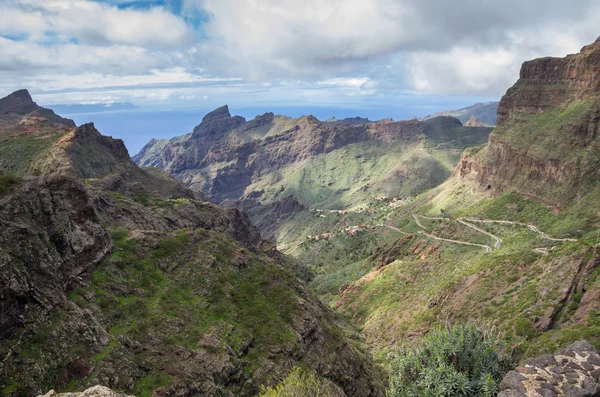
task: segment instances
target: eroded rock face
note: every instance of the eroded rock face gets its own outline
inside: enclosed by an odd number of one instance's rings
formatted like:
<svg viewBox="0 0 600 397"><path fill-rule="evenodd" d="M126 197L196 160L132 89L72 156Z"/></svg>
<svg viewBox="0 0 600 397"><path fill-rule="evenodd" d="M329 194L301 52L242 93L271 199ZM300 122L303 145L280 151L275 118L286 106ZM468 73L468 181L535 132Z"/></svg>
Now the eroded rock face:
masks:
<svg viewBox="0 0 600 397"><path fill-rule="evenodd" d="M71 283L78 279L79 275L95 265L112 249L112 242L107 231L99 222L99 218L87 190L79 181L63 177L47 176L27 178L17 192L11 196L0 200L0 292L0 336L20 324L25 314L40 308L51 309L62 304L65 299L64 292Z"/></svg>
<svg viewBox="0 0 600 397"><path fill-rule="evenodd" d="M593 346L586 341L579 341L559 351L553 355L549 354L527 360L514 371L509 372L502 381L499 387L500 392L498 397L557 397L561 396L572 397L595 397L600 396L600 354Z"/></svg>

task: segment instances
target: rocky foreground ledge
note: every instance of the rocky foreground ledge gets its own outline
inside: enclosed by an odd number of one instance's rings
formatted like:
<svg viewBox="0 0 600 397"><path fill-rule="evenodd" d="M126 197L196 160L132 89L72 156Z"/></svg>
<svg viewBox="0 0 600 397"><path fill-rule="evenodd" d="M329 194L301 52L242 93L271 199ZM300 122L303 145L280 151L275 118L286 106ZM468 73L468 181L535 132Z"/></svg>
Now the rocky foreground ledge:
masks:
<svg viewBox="0 0 600 397"><path fill-rule="evenodd" d="M559 351L553 355L547 354L528 360L522 365L507 374L501 383L499 397L556 397L560 396L573 397L600 397L600 356L599 351L586 341L579 341Z"/></svg>
<svg viewBox="0 0 600 397"><path fill-rule="evenodd" d="M134 397L134 396L123 394L117 393L106 387L102 386L94 386L82 392L68 393L57 393L53 390L42 396L37 397Z"/></svg>

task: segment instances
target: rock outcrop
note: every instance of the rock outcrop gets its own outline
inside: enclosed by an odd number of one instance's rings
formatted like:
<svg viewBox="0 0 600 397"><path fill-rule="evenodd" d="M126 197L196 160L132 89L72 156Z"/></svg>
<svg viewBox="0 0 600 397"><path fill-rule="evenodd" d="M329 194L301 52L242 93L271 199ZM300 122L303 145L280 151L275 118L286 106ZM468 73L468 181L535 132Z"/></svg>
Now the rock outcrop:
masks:
<svg viewBox="0 0 600 397"><path fill-rule="evenodd" d="M467 127L487 127L488 125L482 122L475 116L470 116L469 120L464 124Z"/></svg>
<svg viewBox="0 0 600 397"><path fill-rule="evenodd" d="M498 397L595 397L600 396L600 352L586 341L579 341L553 354L548 354L535 358L527 360L515 370L508 373L500 384Z"/></svg>
<svg viewBox="0 0 600 397"><path fill-rule="evenodd" d="M596 100L600 89L600 71L598 67L600 63L600 37L596 42L582 48L579 54L568 55L564 58L554 58L548 57L525 62L521 68L519 81L503 96L498 109L498 126L506 123L519 114L538 114L571 101L589 99Z"/></svg>

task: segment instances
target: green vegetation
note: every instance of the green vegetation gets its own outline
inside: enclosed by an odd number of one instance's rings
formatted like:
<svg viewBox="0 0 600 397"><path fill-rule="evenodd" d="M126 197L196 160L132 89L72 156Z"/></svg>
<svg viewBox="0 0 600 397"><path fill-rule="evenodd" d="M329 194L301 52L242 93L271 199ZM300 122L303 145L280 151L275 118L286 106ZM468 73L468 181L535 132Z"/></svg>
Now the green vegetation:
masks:
<svg viewBox="0 0 600 397"><path fill-rule="evenodd" d="M335 390L335 386L330 382L320 377L310 370L304 370L296 366L280 384L275 387L264 387L259 397L330 397L336 395Z"/></svg>
<svg viewBox="0 0 600 397"><path fill-rule="evenodd" d="M403 350L391 363L390 388L389 397L461 397L492 397L497 395L499 384L503 377L514 365L508 356L501 355L502 346L498 338L492 333L472 324L464 324L448 328L434 329L425 337L420 347Z"/></svg>
<svg viewBox="0 0 600 397"><path fill-rule="evenodd" d="M9 193L10 193L13 187L21 182L22 180L21 178L13 174L8 174L4 175L0 175L0 197Z"/></svg>
<svg viewBox="0 0 600 397"><path fill-rule="evenodd" d="M97 368L124 359L119 337L125 337L143 346L154 346L161 351L160 356L146 350L138 351L132 359L151 369L147 375L136 382L135 395L139 397L150 396L155 388L168 387L173 383L172 373L182 372L176 367L184 364L172 357L173 351L205 349L216 358L234 351L247 375L262 365L272 346L285 346L293 351L297 341L289 326L297 301L294 292L295 275L268 259L238 248L222 234L205 230L180 230L160 236L130 237L128 229L116 228L110 231L115 247L109 263L95 270L89 287L70 292L69 298L83 308L102 312L113 340L104 351L89 357ZM75 382L70 388L76 389L84 386ZM94 296L92 302L84 297Z"/></svg>
<svg viewBox="0 0 600 397"><path fill-rule="evenodd" d="M48 151L53 144L63 135L55 132L44 135L41 133L34 136L30 135L19 138L14 138L0 143L0 171L17 175L23 175L27 173L32 163L44 153Z"/></svg>

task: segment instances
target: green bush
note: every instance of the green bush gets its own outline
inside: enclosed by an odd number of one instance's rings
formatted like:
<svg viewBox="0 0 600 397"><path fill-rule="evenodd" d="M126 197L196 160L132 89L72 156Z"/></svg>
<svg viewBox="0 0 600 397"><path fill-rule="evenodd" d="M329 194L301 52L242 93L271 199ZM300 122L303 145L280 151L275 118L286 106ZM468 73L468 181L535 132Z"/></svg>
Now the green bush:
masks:
<svg viewBox="0 0 600 397"><path fill-rule="evenodd" d="M305 371L296 366L281 383L275 387L266 388L262 386L262 392L259 397L331 397L336 396L335 388L332 383L319 377L312 372Z"/></svg>
<svg viewBox="0 0 600 397"><path fill-rule="evenodd" d="M497 395L499 382L514 365L510 358L500 353L501 345L498 337L473 324L464 324L446 328L432 330L425 338L420 347L412 349L404 349L391 363L391 371L389 397L441 397L446 396L491 397Z"/></svg>

